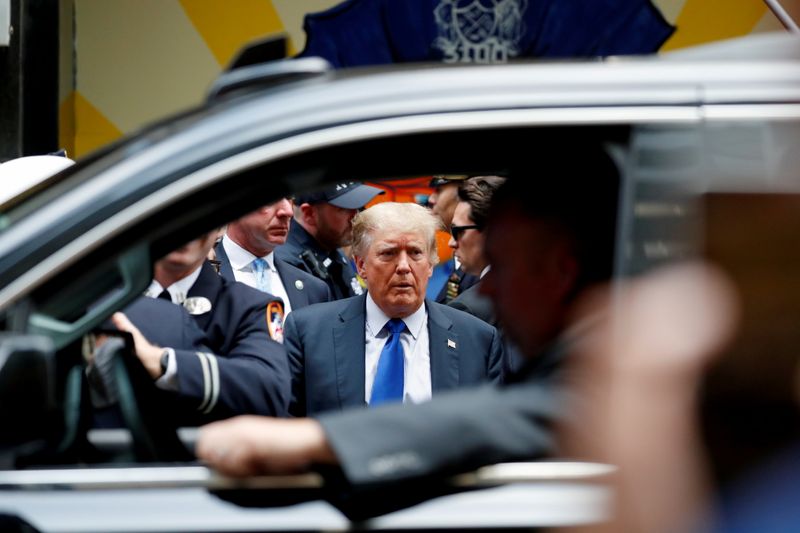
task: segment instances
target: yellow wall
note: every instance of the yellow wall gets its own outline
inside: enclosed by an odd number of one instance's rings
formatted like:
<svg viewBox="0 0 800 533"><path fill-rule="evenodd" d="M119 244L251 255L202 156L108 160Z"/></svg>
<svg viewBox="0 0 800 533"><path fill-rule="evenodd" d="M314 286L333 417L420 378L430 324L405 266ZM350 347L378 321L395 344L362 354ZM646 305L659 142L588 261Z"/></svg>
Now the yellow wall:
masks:
<svg viewBox="0 0 800 533"><path fill-rule="evenodd" d="M242 45L254 39L278 32L288 33L290 53L301 51L306 41L301 24L306 13L321 11L337 4L341 0L60 0L62 49L60 89L60 141L73 157L80 157L123 135L161 118L199 104L209 86ZM771 31L781 27L761 0L654 0L669 22L679 27L663 49L668 50L705 42L739 36L755 31Z"/></svg>
<svg viewBox="0 0 800 533"><path fill-rule="evenodd" d="M209 86L245 43L270 34L285 32L290 36L289 49L291 54L305 46L302 19L306 12L323 10L336 4L338 0L299 1L295 0L61 0L61 71L60 142L73 157L80 157L127 133L132 132L156 120L201 103Z"/></svg>

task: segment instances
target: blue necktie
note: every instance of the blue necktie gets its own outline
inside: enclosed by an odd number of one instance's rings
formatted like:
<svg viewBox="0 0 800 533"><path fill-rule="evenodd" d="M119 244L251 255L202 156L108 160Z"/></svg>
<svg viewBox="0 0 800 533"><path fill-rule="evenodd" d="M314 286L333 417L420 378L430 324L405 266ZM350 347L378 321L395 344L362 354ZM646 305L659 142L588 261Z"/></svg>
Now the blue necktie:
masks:
<svg viewBox="0 0 800 533"><path fill-rule="evenodd" d="M252 267L255 274L256 282L256 288L265 292L270 292L271 288L268 275L269 273L269 266L266 260L262 258L257 258L252 261Z"/></svg>
<svg viewBox="0 0 800 533"><path fill-rule="evenodd" d="M399 338L405 327L405 323L400 319L392 319L386 323L385 328L389 330L389 336L381 352L371 394L370 405L374 406L391 402L402 401L404 389L404 352Z"/></svg>

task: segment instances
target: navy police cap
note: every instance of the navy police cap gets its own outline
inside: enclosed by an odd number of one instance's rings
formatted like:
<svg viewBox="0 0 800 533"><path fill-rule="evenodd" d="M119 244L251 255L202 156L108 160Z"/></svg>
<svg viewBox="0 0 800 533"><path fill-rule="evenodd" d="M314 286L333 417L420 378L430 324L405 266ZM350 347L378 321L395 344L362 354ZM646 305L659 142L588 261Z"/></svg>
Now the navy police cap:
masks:
<svg viewBox="0 0 800 533"><path fill-rule="evenodd" d="M357 182L342 182L321 191L297 195L294 202L299 205L305 203L312 204L326 202L338 207L346 209L361 209L369 202L378 195L386 193L382 189Z"/></svg>

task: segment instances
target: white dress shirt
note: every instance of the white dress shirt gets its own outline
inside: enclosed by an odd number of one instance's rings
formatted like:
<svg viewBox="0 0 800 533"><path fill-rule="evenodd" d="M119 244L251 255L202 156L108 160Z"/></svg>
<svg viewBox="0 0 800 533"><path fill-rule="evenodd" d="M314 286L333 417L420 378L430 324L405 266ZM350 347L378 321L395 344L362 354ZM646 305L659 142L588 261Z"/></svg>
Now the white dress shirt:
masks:
<svg viewBox="0 0 800 533"><path fill-rule="evenodd" d="M401 333L400 342L404 352L404 386L403 403L418 403L430 400L432 393L429 347L429 337L427 325L428 316L424 303L417 311L403 319L407 329ZM365 355L365 401L369 403L381 353L390 333L384 326L390 319L377 305L368 292L366 300Z"/></svg>
<svg viewBox="0 0 800 533"><path fill-rule="evenodd" d="M229 238L226 233L222 240L222 245L231 265L236 280L257 289L256 275L253 269L252 263L257 257ZM267 277L270 287L270 293L274 296L281 298L284 304L284 319L291 311L291 306L286 289L274 263L274 253L272 252L263 257L268 266Z"/></svg>
<svg viewBox="0 0 800 533"><path fill-rule="evenodd" d="M178 390L177 373L177 359L173 347L163 347L167 352L167 368L163 375L154 382L159 388L167 390ZM170 295L173 303L180 305L186 300L188 292L199 277L202 265L188 276L177 281L166 288ZM160 283L153 279L145 293L145 297L156 298L165 290Z"/></svg>
<svg viewBox="0 0 800 533"><path fill-rule="evenodd" d="M186 298L189 291L199 277L202 265L193 272L190 275L175 282L165 289L170 293L170 295L173 303L182 305ZM152 280L148 288L145 292L145 296L153 298L157 298L165 288L156 280Z"/></svg>

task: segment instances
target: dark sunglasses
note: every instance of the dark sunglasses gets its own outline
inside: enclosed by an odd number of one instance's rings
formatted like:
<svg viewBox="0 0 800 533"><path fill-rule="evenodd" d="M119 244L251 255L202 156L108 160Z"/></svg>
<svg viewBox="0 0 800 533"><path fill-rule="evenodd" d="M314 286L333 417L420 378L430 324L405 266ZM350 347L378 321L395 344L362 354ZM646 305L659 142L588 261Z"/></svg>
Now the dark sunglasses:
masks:
<svg viewBox="0 0 800 533"><path fill-rule="evenodd" d="M451 229L451 234L454 240L458 241L464 231L471 229L480 229L478 225L474 224L470 225L452 226Z"/></svg>

